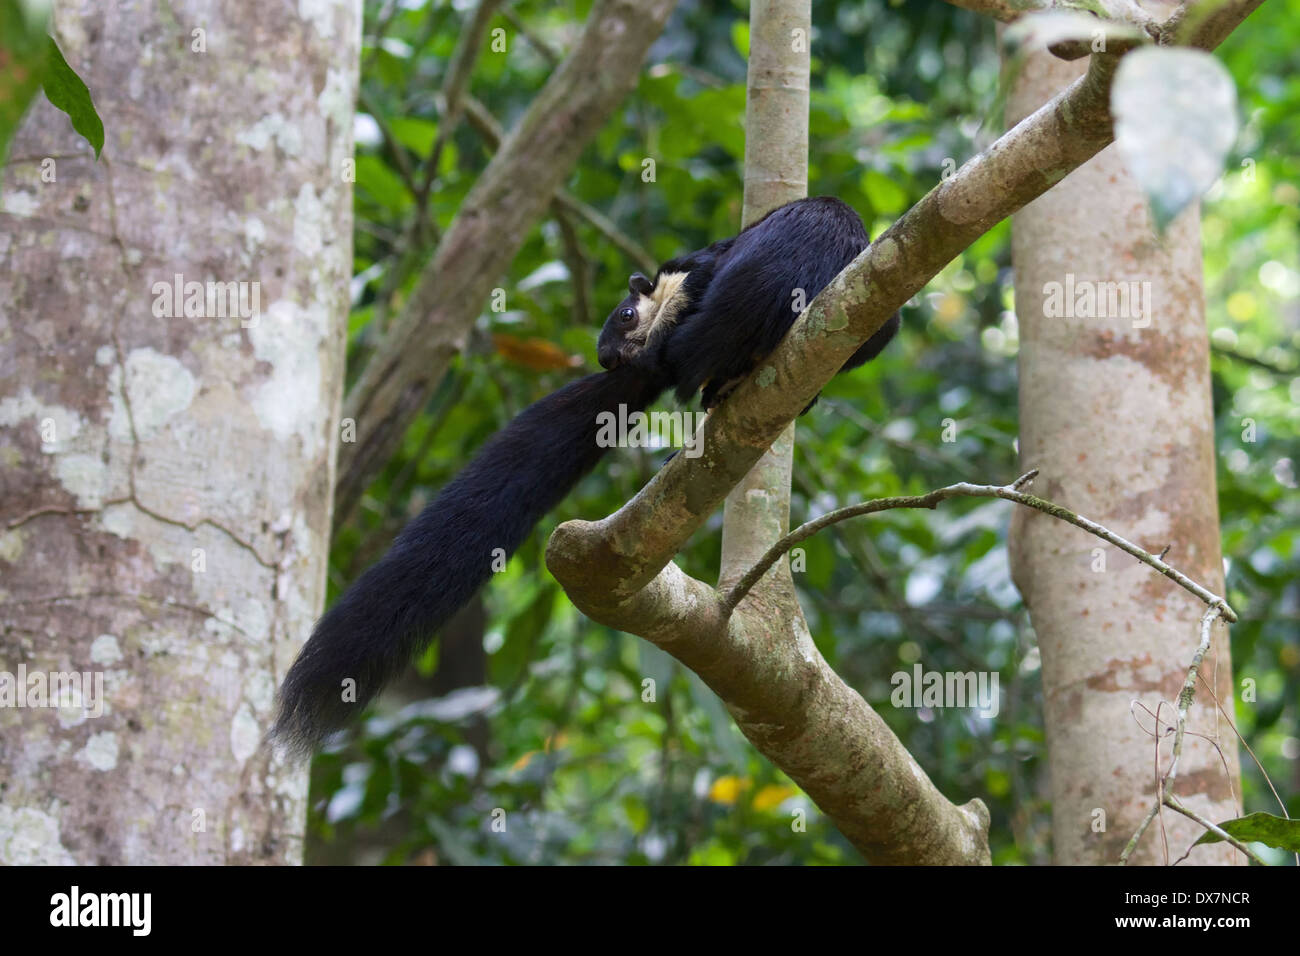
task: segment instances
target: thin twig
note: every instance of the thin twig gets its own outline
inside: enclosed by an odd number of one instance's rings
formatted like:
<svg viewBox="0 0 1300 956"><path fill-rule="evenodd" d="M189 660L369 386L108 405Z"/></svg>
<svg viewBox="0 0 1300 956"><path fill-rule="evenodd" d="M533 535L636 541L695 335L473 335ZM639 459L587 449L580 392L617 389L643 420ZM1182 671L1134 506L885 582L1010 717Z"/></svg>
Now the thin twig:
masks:
<svg viewBox="0 0 1300 956"><path fill-rule="evenodd" d="M437 171L442 152L459 124L470 75L480 55L488 25L501 0L481 0L463 27L445 76L440 98L441 102L440 119L434 143L423 165L423 178L417 196L417 205L423 209L437 176Z"/></svg>
<svg viewBox="0 0 1300 956"><path fill-rule="evenodd" d="M1144 819L1122 852L1119 859L1120 865L1127 865L1128 860L1146 830L1154 819L1160 807L1160 803L1156 802L1152 805Z"/></svg>
<svg viewBox="0 0 1300 956"><path fill-rule="evenodd" d="M562 59L562 54L554 48L525 22L511 5L507 5L500 11L503 17L536 51L546 62L549 67L553 69L558 66Z"/></svg>
<svg viewBox="0 0 1300 956"><path fill-rule="evenodd" d="M361 86L358 91L358 104L375 122L378 127L386 145L393 156L397 171L412 196L418 195L419 189L405 146L399 142L382 112L365 87Z"/></svg>
<svg viewBox="0 0 1300 956"><path fill-rule="evenodd" d="M723 599L723 610L728 613L734 609L754 585L789 548L828 526L853 517L901 508L934 508L943 501L958 497L1003 498L1038 510L1074 525L1114 545L1174 581L1212 607L1220 608L1225 619L1235 622L1238 618L1224 599L1212 593L1160 559L1100 525L1054 503L1018 490L1038 476L1035 468L1008 486L979 485L963 482L935 490L923 495L896 496L872 500L836 510L802 525L773 544L758 563L749 569Z"/></svg>
<svg viewBox="0 0 1300 956"><path fill-rule="evenodd" d="M1279 806L1282 816L1286 819L1291 819L1285 802L1280 796L1272 779L1256 754L1224 709L1221 702L1215 697L1215 704L1220 716L1222 716L1234 733L1240 746L1246 750L1268 786ZM1300 853L1296 853L1296 864L1300 866ZM1241 809L1244 813L1244 798Z"/></svg>
<svg viewBox="0 0 1300 956"><path fill-rule="evenodd" d="M802 525L776 542L724 597L722 603L725 613L732 612L754 585L794 544L806 539L824 528L856 516L901 508L934 508L943 501L957 497L998 497L1030 507L1075 525L1118 547L1182 586L1208 605L1200 625L1200 640L1178 698L1173 756L1168 770L1162 775L1158 772L1160 728L1158 712L1156 718L1157 799L1121 854L1120 863L1125 865L1141 838L1164 805L1195 820L1257 861L1263 863L1255 854L1220 828L1204 820L1183 806L1166 787L1175 778L1186 728L1187 715L1193 700L1201 666L1212 645L1212 624L1218 618L1236 622L1237 616L1224 599L1188 578L1161 560L1170 549L1167 545L1158 557L1142 549L1098 524L1053 503L1020 491L1039 474L1035 468L1008 486L979 485L959 483L919 495L882 498L838 509Z"/></svg>
<svg viewBox="0 0 1300 956"><path fill-rule="evenodd" d="M1245 844L1208 819L1201 816L1185 806L1171 793L1166 793L1163 801L1165 805L1191 819L1233 846L1252 860L1261 865L1269 865L1256 854Z"/></svg>
<svg viewBox="0 0 1300 956"><path fill-rule="evenodd" d="M561 189L554 194L554 202L579 216L627 256L635 267L649 275L653 275L657 268L656 260L644 247L632 239L611 220L598 210Z"/></svg>
<svg viewBox="0 0 1300 956"><path fill-rule="evenodd" d="M1171 763L1164 780L1176 779L1178 762L1181 755L1188 711L1195 695L1196 682L1200 666L1211 646L1213 621L1219 616L1219 608L1211 605L1202 617L1200 627L1201 638L1189 668L1177 702L1177 721Z"/></svg>
<svg viewBox="0 0 1300 956"><path fill-rule="evenodd" d="M656 271L656 261L645 248L632 239L611 220L598 210L561 189L557 189L553 195L552 204L581 218L630 259L635 267L649 275ZM490 111L477 98L467 94L463 103L465 119L476 131L490 149L495 150L504 138L504 131Z"/></svg>
<svg viewBox="0 0 1300 956"><path fill-rule="evenodd" d="M563 258L569 270L573 297L573 323L580 328L593 326L591 278L592 268L585 254L570 212L563 207L557 200L553 199L551 205L552 212L559 228L563 250Z"/></svg>
<svg viewBox="0 0 1300 956"><path fill-rule="evenodd" d="M1185 735L1188 711L1193 700L1201 666L1212 645L1212 625L1218 617L1225 616L1226 604L1216 603L1210 606L1202 617L1200 625L1200 640L1177 700L1177 718L1174 730L1175 736L1171 762L1165 773L1160 775L1158 765L1161 720L1157 709L1153 732L1156 742L1156 800L1141 824L1129 841L1119 859L1120 864L1124 865L1152 820L1165 805L1201 824L1259 863L1265 863L1243 844L1218 827L1184 807L1168 789L1168 785L1175 777ZM1240 739L1240 734L1230 719L1229 724ZM1177 862L1181 862L1191 852L1190 848ZM1211 740L1225 762L1221 749Z"/></svg>
<svg viewBox="0 0 1300 956"><path fill-rule="evenodd" d="M398 0L387 0L379 12L375 29L371 39L371 46L364 59L360 73L362 75L368 75L376 57L382 46L388 29L399 10Z"/></svg>
<svg viewBox="0 0 1300 956"><path fill-rule="evenodd" d="M890 578L868 536L851 532L848 528L836 529L841 542L863 573L869 576L876 591L881 597L880 610L896 614L908 628L913 629L945 645L973 669L980 667L974 656L962 646L959 635L954 635L931 625L924 615L932 613L932 607L913 607L895 596L897 581ZM801 472L795 471L794 484L810 500L815 499L815 493Z"/></svg>
<svg viewBox="0 0 1300 956"><path fill-rule="evenodd" d="M1292 376L1296 374L1298 367L1293 363L1283 364L1271 362L1257 355L1251 355L1211 341L1211 354L1233 361L1238 362L1262 369L1276 375Z"/></svg>

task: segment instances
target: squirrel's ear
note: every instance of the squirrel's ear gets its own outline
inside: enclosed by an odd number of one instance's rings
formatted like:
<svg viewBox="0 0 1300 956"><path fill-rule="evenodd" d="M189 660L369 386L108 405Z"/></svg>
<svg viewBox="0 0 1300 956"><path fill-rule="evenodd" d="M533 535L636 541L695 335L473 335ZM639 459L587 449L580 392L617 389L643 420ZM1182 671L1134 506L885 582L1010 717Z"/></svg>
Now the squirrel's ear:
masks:
<svg viewBox="0 0 1300 956"><path fill-rule="evenodd" d="M645 276L639 272L631 275L629 279L628 288L631 293L641 295L650 295L654 289L654 284Z"/></svg>

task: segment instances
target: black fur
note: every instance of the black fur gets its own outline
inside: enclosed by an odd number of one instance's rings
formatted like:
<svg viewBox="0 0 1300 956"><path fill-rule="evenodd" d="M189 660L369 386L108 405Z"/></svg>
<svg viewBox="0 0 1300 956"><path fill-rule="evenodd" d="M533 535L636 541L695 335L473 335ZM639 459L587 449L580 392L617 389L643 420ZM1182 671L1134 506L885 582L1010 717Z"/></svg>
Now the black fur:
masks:
<svg viewBox="0 0 1300 956"><path fill-rule="evenodd" d="M613 310L602 331L597 353L606 369L628 362L671 381L680 400L686 401L703 388L702 403L712 408L735 382L749 374L777 345L800 313L793 293L802 288L805 307L845 267L870 244L864 227L855 210L834 197L813 197L781 206L737 235L661 265L653 282L635 275L629 285L630 295ZM682 291L688 302L679 313L673 329L647 349L639 349L625 341L627 323L619 317L625 309L634 309L640 294L657 285L664 275L688 272ZM840 371L856 368L879 354L899 328L897 313L848 359Z"/></svg>
<svg viewBox="0 0 1300 956"><path fill-rule="evenodd" d="M345 726L432 638L438 630L491 576L495 548L511 555L543 515L553 509L606 452L596 444L598 411L644 410L667 385L654 376L631 366L581 378L531 405L486 444L480 452L400 534L386 554L364 573L319 621L287 675L280 692L280 712L272 735L299 755L309 753L325 735ZM355 702L343 702L343 681L348 678L356 680Z"/></svg>
<svg viewBox="0 0 1300 956"><path fill-rule="evenodd" d="M534 403L484 446L478 455L398 536L389 551L357 580L318 622L284 681L273 736L298 753L307 754L326 734L344 727L431 640L441 626L490 578L496 549L509 556L605 452L596 445L598 412L641 411L670 385L684 402L702 388L705 408L711 407L777 345L797 316L793 291L803 289L805 305L869 243L861 221L850 207L833 198L815 198L784 205L738 235L662 265L653 282L641 275L631 277L628 298L610 315L601 334L597 353L608 371L583 378ZM650 294L664 275L685 272L681 313L645 344L629 341L622 310L634 309L639 296ZM878 354L899 327L897 314L846 362L842 370L852 369ZM343 701L344 680L356 681L355 701Z"/></svg>

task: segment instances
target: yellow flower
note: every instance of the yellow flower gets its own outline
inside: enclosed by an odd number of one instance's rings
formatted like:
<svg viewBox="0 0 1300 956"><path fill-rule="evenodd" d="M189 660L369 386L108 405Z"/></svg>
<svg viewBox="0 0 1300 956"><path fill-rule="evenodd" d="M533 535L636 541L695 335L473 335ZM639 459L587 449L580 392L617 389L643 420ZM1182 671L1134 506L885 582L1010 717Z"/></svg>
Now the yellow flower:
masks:
<svg viewBox="0 0 1300 956"><path fill-rule="evenodd" d="M717 779L710 788L709 798L712 802L729 805L736 803L742 790L749 787L750 781L746 778L741 778L734 776L724 776Z"/></svg>
<svg viewBox="0 0 1300 956"><path fill-rule="evenodd" d="M764 811L774 809L787 799L797 793L796 789L790 786L770 784L763 787L753 798L752 807L758 811Z"/></svg>

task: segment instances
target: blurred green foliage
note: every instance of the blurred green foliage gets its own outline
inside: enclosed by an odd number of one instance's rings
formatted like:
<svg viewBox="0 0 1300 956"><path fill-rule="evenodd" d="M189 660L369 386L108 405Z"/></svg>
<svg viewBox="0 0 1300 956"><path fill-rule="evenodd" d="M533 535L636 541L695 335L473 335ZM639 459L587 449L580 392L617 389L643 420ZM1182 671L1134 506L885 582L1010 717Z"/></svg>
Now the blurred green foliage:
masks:
<svg viewBox="0 0 1300 956"><path fill-rule="evenodd" d="M52 4L17 0L0 0L0 164L5 161L11 141L37 90L43 89L49 102L67 115L74 128L90 144L97 159L104 144L104 128L86 85L66 61L55 40L47 34Z"/></svg>
<svg viewBox="0 0 1300 956"><path fill-rule="evenodd" d="M860 863L858 855L789 780L747 745L716 698L693 676L642 640L593 624L573 609L542 564L544 541L562 519L605 515L637 492L667 452L616 451L533 535L457 627L467 632L453 675L446 639L360 730L314 762L309 862L572 863ZM1213 334L1220 496L1230 599L1245 619L1232 630L1235 668L1258 688L1255 701L1235 705L1242 733L1298 815L1300 542L1296 489L1300 318L1300 79L1292 68L1297 28L1281 4L1264 5L1219 51L1238 84L1244 133L1204 221L1208 315ZM994 862L1040 864L1051 858L1037 646L1026 613L1010 580L1005 549L1009 504L970 500L929 512L892 512L841 525L808 541L797 582L814 639L833 666L876 707L947 796L959 802L978 795L991 807ZM919 492L958 480L1007 481L1017 474L1016 344L1006 222L956 260L904 309L904 331L879 360L830 384L815 411L800 420L792 521L873 496ZM836 194L859 210L874 236L939 180L1001 131L998 60L992 23L943 3L826 0L815 5L810 194ZM468 347L338 539L331 557L331 600L495 431L527 404L595 365L597 324L622 296L632 264L589 224L576 219L577 254L552 218L532 231L503 282L507 311L484 311ZM742 3L684 0L650 55L638 88L589 147L566 187L661 259L735 232L740 214L747 13ZM368 1L357 150L355 307L351 323L349 379L354 378L491 154L472 126L462 122L440 156L427 227L418 230L407 169L419 168L438 132L437 98L468 2L403 5ZM577 35L590 3L522 0L491 21L508 38L506 53L483 52L468 89L509 129ZM890 707L890 675L919 661L928 670L999 670L1003 695L999 717ZM713 581L718 562L718 514L679 558L688 573ZM553 344L578 367L524 361L498 345ZM1246 809L1277 811L1260 773L1246 760ZM586 263L596 316L576 314L572 264ZM656 182L641 181L644 158L656 160ZM946 419L957 423L957 442L939 440ZM643 701L645 679L655 679L655 701Z"/></svg>

